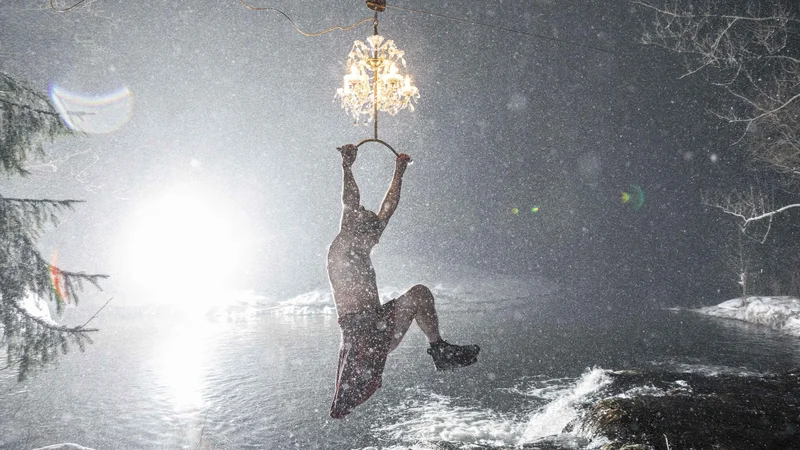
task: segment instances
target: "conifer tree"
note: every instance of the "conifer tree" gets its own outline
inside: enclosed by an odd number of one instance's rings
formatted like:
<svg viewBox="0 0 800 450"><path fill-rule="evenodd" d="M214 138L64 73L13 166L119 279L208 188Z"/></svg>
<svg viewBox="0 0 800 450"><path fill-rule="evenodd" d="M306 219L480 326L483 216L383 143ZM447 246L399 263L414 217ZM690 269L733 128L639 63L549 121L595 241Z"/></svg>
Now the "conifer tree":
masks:
<svg viewBox="0 0 800 450"><path fill-rule="evenodd" d="M87 342L91 342L89 333L96 330L82 326L68 327L54 322L48 312L52 307L59 317L68 302L78 303L78 293L87 282L99 288L98 281L105 276L63 270L44 258L37 247L37 241L48 225L57 226L59 214L72 209L77 200L30 199L5 197L0 190L0 331L0 354L5 353L6 364L0 363L0 369L17 369L17 379L21 381L34 370L52 361L59 352L66 353L71 341L83 351ZM24 164L32 155L44 155L43 144L72 133L62 122L46 97L0 71L0 172L7 177L27 175Z"/></svg>

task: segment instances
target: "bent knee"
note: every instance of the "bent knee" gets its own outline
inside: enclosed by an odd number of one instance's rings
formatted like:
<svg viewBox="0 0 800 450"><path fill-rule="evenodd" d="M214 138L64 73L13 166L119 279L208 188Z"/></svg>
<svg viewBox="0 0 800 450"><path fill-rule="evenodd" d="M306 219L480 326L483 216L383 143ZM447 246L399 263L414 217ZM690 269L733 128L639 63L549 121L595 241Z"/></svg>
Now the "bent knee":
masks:
<svg viewBox="0 0 800 450"><path fill-rule="evenodd" d="M433 295L431 290L427 286L420 284L418 284L411 287L408 292L410 295L416 298L430 301L433 302Z"/></svg>

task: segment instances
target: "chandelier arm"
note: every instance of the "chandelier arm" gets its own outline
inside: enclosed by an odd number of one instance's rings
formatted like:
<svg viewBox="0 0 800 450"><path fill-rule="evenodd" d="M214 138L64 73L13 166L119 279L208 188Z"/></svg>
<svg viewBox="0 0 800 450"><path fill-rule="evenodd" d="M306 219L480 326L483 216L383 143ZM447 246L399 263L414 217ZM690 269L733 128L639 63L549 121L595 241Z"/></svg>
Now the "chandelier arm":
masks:
<svg viewBox="0 0 800 450"><path fill-rule="evenodd" d="M399 157L398 153L394 148L384 141L376 138L375 139L369 138L371 139L367 139L363 140L357 144L356 143L356 148L358 148L362 145L369 142L375 142L383 145L388 148L391 152L395 154L395 156Z"/></svg>

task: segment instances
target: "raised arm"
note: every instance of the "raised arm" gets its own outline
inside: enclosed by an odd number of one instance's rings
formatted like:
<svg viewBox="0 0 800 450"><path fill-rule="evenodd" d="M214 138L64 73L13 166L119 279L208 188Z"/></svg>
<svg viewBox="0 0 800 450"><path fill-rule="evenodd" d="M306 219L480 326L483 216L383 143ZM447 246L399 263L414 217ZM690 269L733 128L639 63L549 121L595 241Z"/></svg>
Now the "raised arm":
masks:
<svg viewBox="0 0 800 450"><path fill-rule="evenodd" d="M356 158L357 153L357 149L353 144L348 144L338 149L342 155L343 178L342 203L344 209L357 210L360 204L360 193L352 171L352 166Z"/></svg>
<svg viewBox="0 0 800 450"><path fill-rule="evenodd" d="M407 166L411 159L407 154L400 154L397 158L395 171L389 188L384 198L378 215L379 219L385 223L388 222L395 211L399 203L402 184L402 179Z"/></svg>

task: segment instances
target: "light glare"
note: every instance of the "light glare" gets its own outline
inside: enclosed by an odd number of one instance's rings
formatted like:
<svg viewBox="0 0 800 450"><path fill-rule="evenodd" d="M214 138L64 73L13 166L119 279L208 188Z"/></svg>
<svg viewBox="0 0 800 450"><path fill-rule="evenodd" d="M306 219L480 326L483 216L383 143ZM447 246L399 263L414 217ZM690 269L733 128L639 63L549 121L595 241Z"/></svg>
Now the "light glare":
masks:
<svg viewBox="0 0 800 450"><path fill-rule="evenodd" d="M187 187L179 187L166 193L140 210L128 240L127 260L131 277L140 286L160 292L207 292L224 287L230 281L240 256L242 242L236 238L232 227L223 213L211 207L204 198Z"/></svg>

